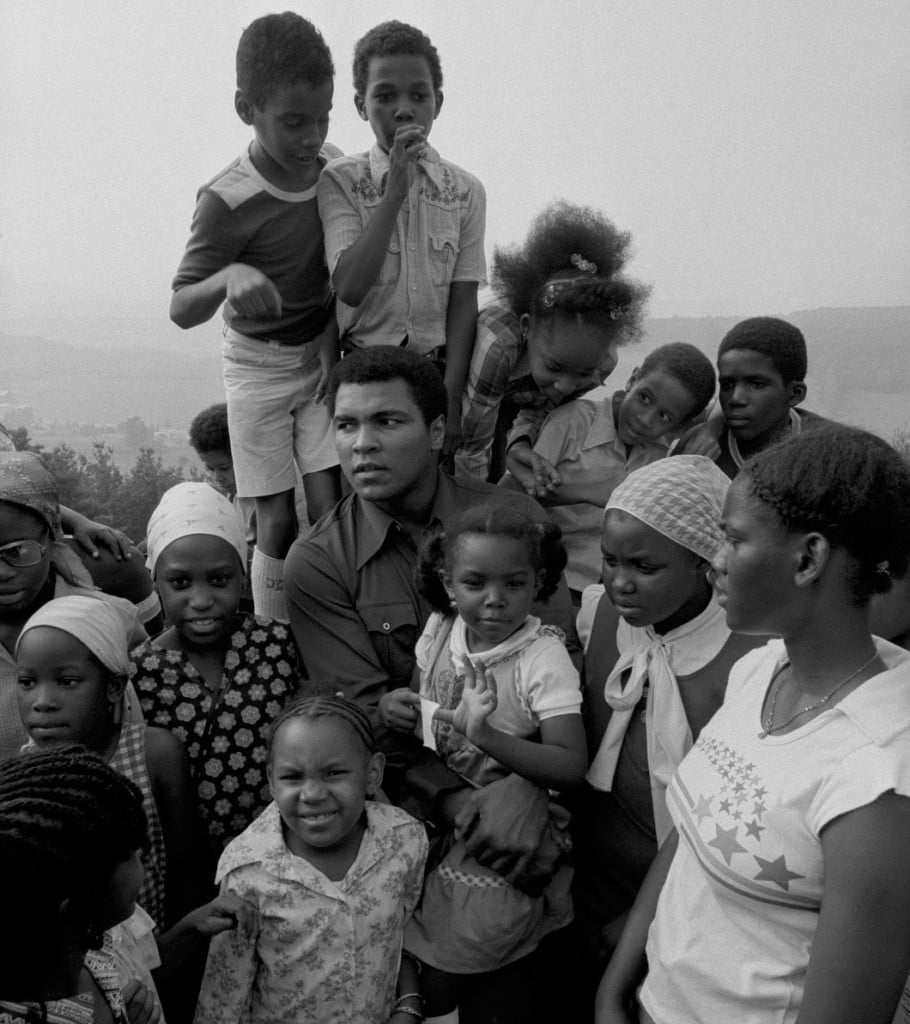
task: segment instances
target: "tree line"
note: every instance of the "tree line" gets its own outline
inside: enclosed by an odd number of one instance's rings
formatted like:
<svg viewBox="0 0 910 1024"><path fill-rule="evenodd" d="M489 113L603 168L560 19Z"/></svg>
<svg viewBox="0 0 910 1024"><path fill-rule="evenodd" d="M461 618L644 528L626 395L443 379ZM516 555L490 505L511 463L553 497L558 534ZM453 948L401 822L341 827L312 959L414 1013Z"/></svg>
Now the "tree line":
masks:
<svg viewBox="0 0 910 1024"><path fill-rule="evenodd" d="M161 457L150 447L140 447L135 463L127 473L122 472L113 460L113 448L103 442L94 441L91 456L78 453L66 444L60 444L47 451L44 445L32 443L26 427L8 431L17 449L38 453L56 481L60 503L76 510L89 518L123 531L136 543L144 538L149 517L165 491L185 478L181 469L164 465Z"/></svg>

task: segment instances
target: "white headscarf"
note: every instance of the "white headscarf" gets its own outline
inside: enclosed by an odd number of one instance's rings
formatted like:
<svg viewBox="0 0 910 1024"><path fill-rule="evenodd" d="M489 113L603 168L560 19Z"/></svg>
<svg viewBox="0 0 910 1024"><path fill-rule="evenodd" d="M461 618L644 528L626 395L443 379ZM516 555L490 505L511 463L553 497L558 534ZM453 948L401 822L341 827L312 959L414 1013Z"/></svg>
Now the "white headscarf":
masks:
<svg viewBox="0 0 910 1024"><path fill-rule="evenodd" d="M718 654L730 635L723 611L712 597L707 607L694 619L660 636L652 627L636 628L621 620L618 626L616 639L619 658L605 681L605 699L613 711L600 746L586 776L592 787L610 791L622 743L635 709L648 685L646 712L647 749L656 829L659 844L665 839L672 826L665 800L667 783L693 741L675 676L690 674L705 666ZM660 460L632 473L614 490L605 510L617 509L634 517L677 544L710 561L716 554L723 537L719 525L729 480L709 458L683 455ZM623 687L622 678L628 672L628 683Z"/></svg>
<svg viewBox="0 0 910 1024"><path fill-rule="evenodd" d="M51 627L69 634L80 642L114 675L127 675L130 667L127 624L119 610L112 604L99 597L84 595L70 595L53 599L47 602L28 619L18 638L16 649L17 654L23 638L32 629L39 627Z"/></svg>
<svg viewBox="0 0 910 1024"><path fill-rule="evenodd" d="M215 536L226 541L237 551L244 572L246 571L247 545L234 508L229 500L206 482L185 482L176 485L165 492L151 516L147 528L148 555L146 564L154 578L157 562L163 552L172 542L186 536L199 534Z"/></svg>

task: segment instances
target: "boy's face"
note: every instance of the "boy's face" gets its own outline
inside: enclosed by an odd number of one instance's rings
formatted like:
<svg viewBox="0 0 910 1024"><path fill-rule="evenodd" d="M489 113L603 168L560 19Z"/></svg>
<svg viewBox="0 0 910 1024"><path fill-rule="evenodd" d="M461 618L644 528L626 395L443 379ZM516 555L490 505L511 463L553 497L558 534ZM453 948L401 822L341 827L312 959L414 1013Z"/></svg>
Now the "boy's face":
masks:
<svg viewBox="0 0 910 1024"><path fill-rule="evenodd" d="M235 107L240 119L254 128L255 138L251 152L254 166L269 182L287 191L301 191L314 185L319 174L318 154L327 136L333 95L333 80L329 80L317 86L301 81L281 88L265 101L261 108L251 105L239 90L235 96Z"/></svg>
<svg viewBox="0 0 910 1024"><path fill-rule="evenodd" d="M695 413L695 400L692 394L680 380L658 366L641 377L637 371L633 374L631 384L619 408L617 429L620 440L627 445L631 445L657 441L664 435L675 430Z"/></svg>
<svg viewBox="0 0 910 1024"><path fill-rule="evenodd" d="M790 409L799 404L805 395L805 385L801 382L785 382L769 357L756 351L745 349L730 349L722 354L718 361L719 398L724 417L731 434L739 441L760 441L765 438L772 438L787 419Z"/></svg>
<svg viewBox="0 0 910 1024"><path fill-rule="evenodd" d="M403 54L372 57L369 62L365 93L355 95L355 105L362 119L369 122L379 145L386 153L390 150L397 130L416 125L423 129L424 137L428 136L433 123L442 106L443 96L441 90L435 89L428 61L422 56Z"/></svg>
<svg viewBox="0 0 910 1024"><path fill-rule="evenodd" d="M198 452L198 456L205 469L206 479L227 496L232 499L236 493L236 485L231 452L224 450L211 450L213 451Z"/></svg>

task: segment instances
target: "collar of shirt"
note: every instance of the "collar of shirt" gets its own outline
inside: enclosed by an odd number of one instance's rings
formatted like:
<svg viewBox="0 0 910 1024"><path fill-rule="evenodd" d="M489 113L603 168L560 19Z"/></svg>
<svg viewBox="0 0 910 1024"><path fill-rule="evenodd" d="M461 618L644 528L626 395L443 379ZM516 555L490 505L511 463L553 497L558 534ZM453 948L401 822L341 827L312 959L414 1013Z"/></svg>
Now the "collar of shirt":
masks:
<svg viewBox="0 0 910 1024"><path fill-rule="evenodd" d="M619 392L608 398L596 403L589 403L595 405L595 412L593 420L583 443L582 450L586 450L605 445L612 445L624 453L625 447L618 437L615 421L614 413L617 395L624 396L624 392Z"/></svg>
<svg viewBox="0 0 910 1024"><path fill-rule="evenodd" d="M385 187L385 180L390 164L389 156L376 142L369 154L370 174L373 182L381 188ZM438 152L432 147L428 145L424 156L418 160L418 167L441 189L444 183L441 178L440 171L441 158Z"/></svg>
<svg viewBox="0 0 910 1024"><path fill-rule="evenodd" d="M264 871L277 878L292 880L318 890L325 890L327 884L343 891L349 882L370 869L383 853L375 839L375 819L380 812L375 804L366 803L367 825L356 858L343 879L332 881L307 861L291 852L284 841L281 818L276 804L272 802L243 834L226 848L219 862L216 880L218 885L228 873L250 864L260 863Z"/></svg>
<svg viewBox="0 0 910 1024"><path fill-rule="evenodd" d="M359 496L355 496L355 501L361 514L358 518L357 539L357 547L358 557L356 566L357 572L379 552L386 542L390 530L399 526L395 518L373 502L362 500ZM454 514L458 509L458 501L454 483L448 475L437 469L437 484L430 516L427 525L444 520Z"/></svg>

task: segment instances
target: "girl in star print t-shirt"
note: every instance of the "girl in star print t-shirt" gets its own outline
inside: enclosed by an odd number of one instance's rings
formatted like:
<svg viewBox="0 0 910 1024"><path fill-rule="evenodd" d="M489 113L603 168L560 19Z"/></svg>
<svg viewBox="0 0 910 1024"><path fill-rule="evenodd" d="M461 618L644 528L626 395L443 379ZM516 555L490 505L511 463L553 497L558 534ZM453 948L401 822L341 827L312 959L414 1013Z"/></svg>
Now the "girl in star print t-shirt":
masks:
<svg viewBox="0 0 910 1024"><path fill-rule="evenodd" d="M701 734L671 781L666 801L675 827L650 870L598 991L597 1024L627 1024L634 1016L635 988L647 968L637 1014L645 1024L735 1021L739 1024L890 1024L910 965L910 891L905 877L910 841L910 654L869 634L868 599L906 571L910 540L910 469L886 443L864 431L835 426L770 447L751 460L732 484L723 510L724 544L713 565L714 585L732 631L782 637L746 655L733 667L723 705Z"/></svg>

